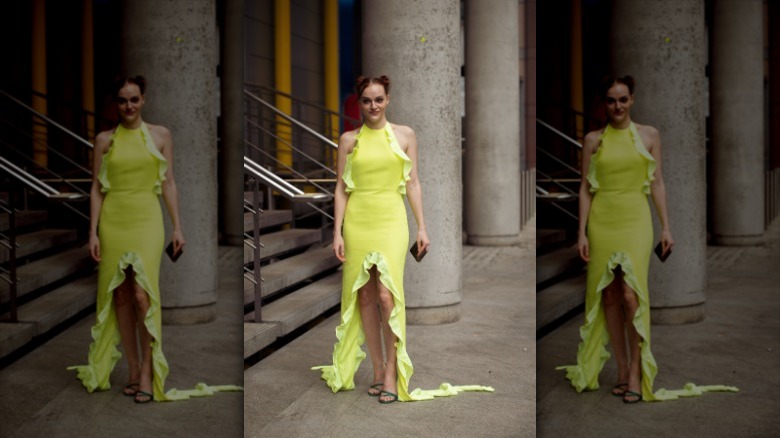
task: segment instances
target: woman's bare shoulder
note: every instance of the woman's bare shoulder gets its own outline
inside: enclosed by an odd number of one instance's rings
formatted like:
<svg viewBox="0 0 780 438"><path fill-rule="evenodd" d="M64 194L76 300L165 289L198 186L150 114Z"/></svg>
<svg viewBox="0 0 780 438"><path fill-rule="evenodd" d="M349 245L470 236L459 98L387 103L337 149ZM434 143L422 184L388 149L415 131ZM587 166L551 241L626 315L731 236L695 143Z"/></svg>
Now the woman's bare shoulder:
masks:
<svg viewBox="0 0 780 438"><path fill-rule="evenodd" d="M396 124L392 123L390 124L393 130L397 135L399 134L407 137L411 137L415 136L415 132L414 131L411 127L404 125Z"/></svg>
<svg viewBox="0 0 780 438"><path fill-rule="evenodd" d="M164 126L147 123L146 124L147 126L150 132L150 133L159 135L160 136L165 136L170 137L170 133L169 129Z"/></svg>
<svg viewBox="0 0 780 438"><path fill-rule="evenodd" d="M644 125L636 123L634 123L636 127L638 132L643 135L645 135L649 137L657 137L660 135L658 130L654 127L650 125Z"/></svg>
<svg viewBox="0 0 780 438"><path fill-rule="evenodd" d="M598 130L591 131L586 134L583 143L583 148L586 150L595 150L600 142L600 137L603 132L603 128Z"/></svg>
<svg viewBox="0 0 780 438"><path fill-rule="evenodd" d="M115 127L114 129L106 130L99 133L97 135L95 138L95 149L103 152L103 153L107 152L109 146L111 141L111 137L115 131Z"/></svg>

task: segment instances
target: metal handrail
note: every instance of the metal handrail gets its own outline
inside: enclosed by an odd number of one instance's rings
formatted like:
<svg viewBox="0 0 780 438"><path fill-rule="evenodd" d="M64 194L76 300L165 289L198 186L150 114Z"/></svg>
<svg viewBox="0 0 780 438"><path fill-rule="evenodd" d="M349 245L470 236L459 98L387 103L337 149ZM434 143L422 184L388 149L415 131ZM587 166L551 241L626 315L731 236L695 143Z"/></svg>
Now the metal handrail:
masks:
<svg viewBox="0 0 780 438"><path fill-rule="evenodd" d="M244 85L254 88L285 97L291 100L317 109L321 111L356 124L360 124L363 122L359 119L356 119L343 113L336 111L334 111L321 105L292 95L269 87L248 82Z"/></svg>
<svg viewBox="0 0 780 438"><path fill-rule="evenodd" d="M563 138L568 142L576 146L577 148L582 149L583 147L581 144L561 131L548 124L540 119L536 119L537 123L550 130L559 136Z"/></svg>
<svg viewBox="0 0 780 438"><path fill-rule="evenodd" d="M48 117L42 114L6 92L0 89L0 94L15 102L19 105L26 109L33 114L38 117L61 130L82 144L91 148L95 147L90 143L77 135Z"/></svg>
<svg viewBox="0 0 780 438"><path fill-rule="evenodd" d="M334 175L337 173L327 166L326 166L313 157L312 157L290 143L275 134L270 130L251 120L247 120L248 123L256 128L269 135L276 140L281 142L304 157L314 162L317 166ZM265 152L262 149L246 140L245 139L245 143L248 144L256 149L261 152ZM277 163L281 164L281 161L275 160Z"/></svg>
<svg viewBox="0 0 780 438"><path fill-rule="evenodd" d="M245 89L244 93L252 99L259 103L260 103L278 115L286 120L302 129L335 149L339 146L334 142L316 131L295 119L278 109L258 96Z"/></svg>

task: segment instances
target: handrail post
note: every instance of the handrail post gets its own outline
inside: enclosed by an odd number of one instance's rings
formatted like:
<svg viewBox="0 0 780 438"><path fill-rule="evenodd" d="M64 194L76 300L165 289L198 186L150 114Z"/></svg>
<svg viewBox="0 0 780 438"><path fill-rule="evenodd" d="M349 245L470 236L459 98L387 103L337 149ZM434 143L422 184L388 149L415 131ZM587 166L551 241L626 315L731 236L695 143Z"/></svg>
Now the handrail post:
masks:
<svg viewBox="0 0 780 438"><path fill-rule="evenodd" d="M261 307L261 284L262 282L260 270L260 243L259 239L260 227L260 202L259 183L258 179L253 177L251 181L252 185L253 195L252 203L254 211L253 218L253 241L254 245L253 252L254 296L254 316L255 322L262 322Z"/></svg>

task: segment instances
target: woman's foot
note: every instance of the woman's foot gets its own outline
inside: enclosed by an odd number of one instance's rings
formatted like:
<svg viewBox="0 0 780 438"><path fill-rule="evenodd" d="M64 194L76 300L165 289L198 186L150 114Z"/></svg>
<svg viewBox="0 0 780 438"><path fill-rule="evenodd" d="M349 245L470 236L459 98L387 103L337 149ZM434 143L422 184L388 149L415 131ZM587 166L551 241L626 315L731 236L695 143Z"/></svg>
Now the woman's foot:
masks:
<svg viewBox="0 0 780 438"><path fill-rule="evenodd" d="M622 397L625 393L628 387L628 383L618 383L612 388L611 393L614 396L618 397Z"/></svg>
<svg viewBox="0 0 780 438"><path fill-rule="evenodd" d="M140 384L136 382L134 383L130 383L125 386L122 391L122 392L125 396L134 397L138 391Z"/></svg>
<svg viewBox="0 0 780 438"><path fill-rule="evenodd" d="M389 366L385 373L384 383L384 387L379 396L379 402L383 404L391 403L397 401L397 394L396 373L394 367L392 367L392 371Z"/></svg>
<svg viewBox="0 0 780 438"><path fill-rule="evenodd" d="M641 379L639 370L632 371L630 376L628 380L628 383L623 395L623 402L629 404L637 403L642 400L641 387Z"/></svg>
<svg viewBox="0 0 780 438"><path fill-rule="evenodd" d="M147 403L153 400L153 396L152 379L150 374L142 373L140 378L140 382L134 398L135 403L144 404L142 403Z"/></svg>
<svg viewBox="0 0 780 438"><path fill-rule="evenodd" d="M380 369L374 369L374 377L371 385L368 390L368 394L373 397L379 397L384 387L385 365Z"/></svg>

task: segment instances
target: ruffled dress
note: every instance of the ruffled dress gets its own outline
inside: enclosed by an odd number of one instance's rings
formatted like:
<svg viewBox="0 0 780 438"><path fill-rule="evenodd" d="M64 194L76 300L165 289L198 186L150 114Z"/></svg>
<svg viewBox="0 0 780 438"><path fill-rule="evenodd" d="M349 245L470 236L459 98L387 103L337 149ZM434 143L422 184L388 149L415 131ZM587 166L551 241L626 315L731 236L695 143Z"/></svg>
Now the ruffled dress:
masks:
<svg viewBox="0 0 780 438"><path fill-rule="evenodd" d="M413 370L412 363L406 349L406 328L403 273L409 240L409 235L404 197L412 163L399 144L389 122L382 129L372 129L364 124L355 138L356 144L348 157L342 177L349 197L347 202L343 226L346 260L343 265L343 275L340 324L336 329L337 342L334 347L332 365L312 367L321 371L321 376L333 392L355 389L354 375L366 355L360 347L365 341L357 296L358 290L369 281L371 267L376 266L380 280L393 296L394 306L389 319L389 326L398 340L396 344L398 400L403 401L427 400L439 396L450 396L462 391L493 391L493 388L475 385L455 386L445 383L435 390L408 389Z"/></svg>
<svg viewBox="0 0 780 438"><path fill-rule="evenodd" d="M556 369L566 371L566 375L577 392L599 389L598 376L610 354L605 347L609 340L601 293L615 278L614 271L619 265L625 282L637 295L639 305L632 322L641 338L640 343L642 395L644 401L671 400L679 397L694 396L709 391L736 391L736 388L719 385L699 386L689 383L679 390L661 389L653 393L653 382L657 372L657 365L651 351L650 322L650 308L648 290L648 267L654 241L650 209L648 199L657 163L643 144L635 124L631 123L627 129L617 129L607 125L600 137L600 146L592 157L587 177L593 195L587 229L590 259L587 269L585 315L585 323L580 329L581 341L578 348L576 365L561 366Z"/></svg>
<svg viewBox="0 0 780 438"><path fill-rule="evenodd" d="M168 164L154 143L146 124L136 129L128 129L119 124L112 135L109 150L103 157L98 177L104 197L99 219L98 235L101 246L101 261L98 267L96 322L91 330L92 342L89 349L88 364L68 367L69 370L75 370L84 387L90 392L110 389L110 375L121 355L116 346L121 340L114 305L114 290L124 282L126 268L131 267L134 272L134 279L148 295L151 304L143 322L152 338L153 395L156 401L180 400L195 396L206 396L218 391L241 390L241 387L231 385L211 386L200 383L193 390L176 390L164 391L164 383L170 369L162 351L162 330L159 282L160 263L164 244L164 225L159 198Z"/></svg>

